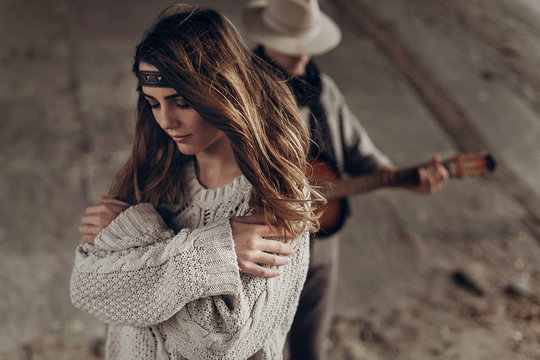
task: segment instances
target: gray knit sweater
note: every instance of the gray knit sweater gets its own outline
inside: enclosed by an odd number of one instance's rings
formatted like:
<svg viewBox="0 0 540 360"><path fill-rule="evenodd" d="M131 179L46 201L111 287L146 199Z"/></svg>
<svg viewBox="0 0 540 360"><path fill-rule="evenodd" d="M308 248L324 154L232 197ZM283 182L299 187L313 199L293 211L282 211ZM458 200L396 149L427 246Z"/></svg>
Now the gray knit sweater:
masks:
<svg viewBox="0 0 540 360"><path fill-rule="evenodd" d="M192 164L186 167L184 179L189 200L182 204L163 206L160 215L152 205L145 203L130 207L97 235L94 245L82 244L77 249L71 281L71 298L75 306L96 316L109 325L106 349L106 359L282 359L282 352L286 336L292 322L308 267L309 243L307 232L291 242L294 250L290 263L281 267L281 275L271 279L239 273L229 218L248 214L251 186L245 177L238 177L232 183L216 189L205 189L198 181Z"/></svg>

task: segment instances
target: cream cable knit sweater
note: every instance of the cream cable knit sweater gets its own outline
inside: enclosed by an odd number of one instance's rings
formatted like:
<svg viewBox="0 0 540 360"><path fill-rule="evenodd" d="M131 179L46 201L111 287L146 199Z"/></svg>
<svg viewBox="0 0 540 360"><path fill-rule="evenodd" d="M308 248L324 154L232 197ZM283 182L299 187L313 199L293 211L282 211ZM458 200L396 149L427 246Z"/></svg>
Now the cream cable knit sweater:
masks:
<svg viewBox="0 0 540 360"><path fill-rule="evenodd" d="M106 349L106 359L282 359L282 352L286 336L292 322L308 267L309 245L307 232L290 243L295 250L290 263L281 267L282 273L279 277L268 279L239 273L229 218L248 214L251 186L245 177L238 177L232 183L216 189L206 189L198 182L192 163L185 171L186 192L191 195L188 203L160 208L165 217L167 224L151 204L141 204L130 207L97 235L94 245L83 244L78 247L71 279L71 298L75 306L96 316L109 324Z"/></svg>

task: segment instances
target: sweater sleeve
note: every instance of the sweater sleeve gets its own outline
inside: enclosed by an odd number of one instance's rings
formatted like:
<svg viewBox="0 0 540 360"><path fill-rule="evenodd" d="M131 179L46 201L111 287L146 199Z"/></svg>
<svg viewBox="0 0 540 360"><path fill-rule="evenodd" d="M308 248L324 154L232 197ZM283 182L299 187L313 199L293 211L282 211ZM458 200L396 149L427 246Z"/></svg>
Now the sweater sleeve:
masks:
<svg viewBox="0 0 540 360"><path fill-rule="evenodd" d="M246 359L255 354L270 342L274 344L274 348L281 349L294 317L302 288L306 278L309 260L309 236L307 232L291 242L294 251L289 264L280 267L281 274L273 278L265 278L242 274L241 288L239 294L207 297L190 302L178 315L158 326L158 331L168 335L166 343L167 351L173 355L191 359ZM281 354L274 354L274 358L281 358Z"/></svg>
<svg viewBox="0 0 540 360"><path fill-rule="evenodd" d="M195 230L185 229L176 234L165 226L163 221L151 204L141 204L129 208L118 216L112 223L98 234L95 246L84 244L79 246L76 253L75 263L70 282L71 299L75 306L96 316L104 322L136 326L148 326L160 323L170 318L181 310L188 302L201 298L216 295L238 295L242 286L232 239L232 232L228 219Z"/></svg>

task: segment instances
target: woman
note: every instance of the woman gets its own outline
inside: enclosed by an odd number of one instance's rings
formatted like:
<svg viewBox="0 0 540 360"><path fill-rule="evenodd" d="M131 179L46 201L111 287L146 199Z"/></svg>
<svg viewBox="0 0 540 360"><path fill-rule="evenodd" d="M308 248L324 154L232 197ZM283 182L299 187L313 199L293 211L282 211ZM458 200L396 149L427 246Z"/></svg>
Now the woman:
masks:
<svg viewBox="0 0 540 360"><path fill-rule="evenodd" d="M286 335L292 321L308 266L308 231L315 231L318 225L316 208L324 200L307 183L305 176L308 135L297 113L295 101L285 84L276 80L242 42L236 30L224 16L214 10L197 8L186 10L176 6L165 10L137 47L133 70L139 80L138 116L131 158L117 175L111 198L100 198L101 204L88 207L80 228L84 238L78 249L71 281L71 295L74 305L109 323L106 351L107 359L280 359ZM262 248L262 237L280 238L286 242L269 242L277 246ZM258 264L284 265L272 269ZM246 252L252 246L259 251Z"/></svg>

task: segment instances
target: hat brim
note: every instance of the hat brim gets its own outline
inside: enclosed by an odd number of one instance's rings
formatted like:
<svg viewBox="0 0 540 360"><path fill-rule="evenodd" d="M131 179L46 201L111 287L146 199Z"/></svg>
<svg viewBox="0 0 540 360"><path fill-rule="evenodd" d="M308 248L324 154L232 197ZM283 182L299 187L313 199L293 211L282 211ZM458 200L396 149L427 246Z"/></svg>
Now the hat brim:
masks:
<svg viewBox="0 0 540 360"><path fill-rule="evenodd" d="M242 15L245 28L249 37L264 46L288 55L295 55L304 54L313 56L322 54L332 49L338 45L341 40L341 32L336 23L325 14L321 12L321 17L316 27L305 33L293 35L285 33L279 32L275 29L269 27L263 19L263 13L267 5L267 1L263 0L253 2L246 7Z"/></svg>

